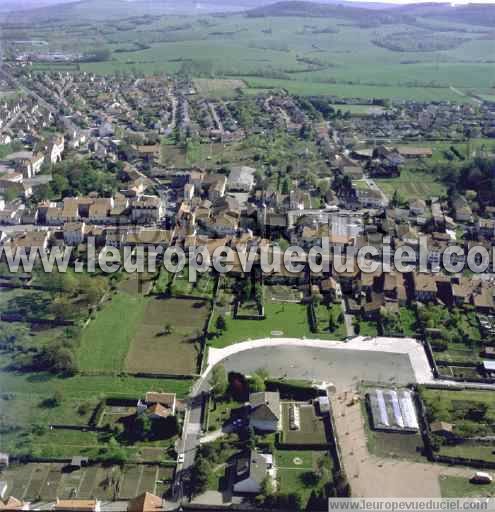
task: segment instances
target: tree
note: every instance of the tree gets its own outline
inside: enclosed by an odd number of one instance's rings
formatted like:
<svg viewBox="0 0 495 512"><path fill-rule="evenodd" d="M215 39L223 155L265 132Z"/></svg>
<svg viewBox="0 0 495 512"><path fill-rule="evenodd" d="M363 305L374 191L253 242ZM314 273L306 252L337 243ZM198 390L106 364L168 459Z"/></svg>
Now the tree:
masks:
<svg viewBox="0 0 495 512"><path fill-rule="evenodd" d="M174 328L172 324L169 322L167 322L164 327L164 333L165 335L169 335L173 333L174 332Z"/></svg>
<svg viewBox="0 0 495 512"><path fill-rule="evenodd" d="M332 309L330 309L329 314L329 325L328 323L329 332L332 332L336 330L338 326L338 325L335 319L334 313Z"/></svg>
<svg viewBox="0 0 495 512"><path fill-rule="evenodd" d="M263 378L259 375L255 373L254 373L251 378L250 383L250 391L253 392L260 392L265 391L265 383Z"/></svg>
<svg viewBox="0 0 495 512"><path fill-rule="evenodd" d="M360 328L361 328L359 319L357 317L353 317L353 318L352 322L355 334L359 334L360 332Z"/></svg>
<svg viewBox="0 0 495 512"><path fill-rule="evenodd" d="M281 191L282 194L287 195L289 194L291 186L290 179L287 177L286 176L282 182Z"/></svg>
<svg viewBox="0 0 495 512"><path fill-rule="evenodd" d="M54 394L52 398L52 399L53 406L60 406L63 401L63 393L62 395L61 391L57 390Z"/></svg>
<svg viewBox="0 0 495 512"><path fill-rule="evenodd" d="M223 332L225 329L226 331L226 321L224 316L222 315L221 315L217 317L215 325L217 330Z"/></svg>
<svg viewBox="0 0 495 512"><path fill-rule="evenodd" d="M15 345L21 345L27 338L29 333L29 329L23 325L18 324L14 324L6 322L2 322L0 325L0 349L7 350L12 350Z"/></svg>
<svg viewBox="0 0 495 512"><path fill-rule="evenodd" d="M252 426L249 426L247 430L246 447L253 451L256 447L256 437L254 429Z"/></svg>
<svg viewBox="0 0 495 512"><path fill-rule="evenodd" d="M77 363L74 354L70 349L65 347L61 347L55 352L52 366L52 370L54 373L68 375L74 375L77 371Z"/></svg>
<svg viewBox="0 0 495 512"><path fill-rule="evenodd" d="M121 447L115 438L111 437L108 443L107 447L104 448L100 454L100 459L102 462L122 465L126 463L128 459L127 453L123 447Z"/></svg>
<svg viewBox="0 0 495 512"><path fill-rule="evenodd" d="M152 431L152 421L148 414L140 414L135 418L134 425L134 433L139 439L144 440L148 439Z"/></svg>
<svg viewBox="0 0 495 512"><path fill-rule="evenodd" d="M330 187L329 184L328 180L320 180L318 183L318 188L320 192L320 194L324 195L328 192Z"/></svg>
<svg viewBox="0 0 495 512"><path fill-rule="evenodd" d="M207 461L198 453L194 466L192 467L190 484L191 486L190 490L192 496L197 496L205 492L207 488L208 482L208 478L210 471L210 467Z"/></svg>
<svg viewBox="0 0 495 512"><path fill-rule="evenodd" d="M223 365L218 365L212 370L212 374L210 378L210 384L213 395L216 398L220 398L224 396L228 388L228 382L226 373L225 369Z"/></svg>

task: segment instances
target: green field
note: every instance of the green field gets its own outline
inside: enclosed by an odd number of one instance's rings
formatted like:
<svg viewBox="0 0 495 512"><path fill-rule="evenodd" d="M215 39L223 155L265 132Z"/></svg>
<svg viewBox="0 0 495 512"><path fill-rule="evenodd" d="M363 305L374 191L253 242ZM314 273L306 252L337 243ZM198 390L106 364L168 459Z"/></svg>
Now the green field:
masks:
<svg viewBox="0 0 495 512"><path fill-rule="evenodd" d="M252 339L271 337L273 333L290 337L299 338L306 337L335 339L332 334L313 334L310 329L308 321L308 311L307 306L299 304L286 304L266 303L265 310L266 319L262 320L236 320L229 316L225 316L226 324L226 329L220 333L216 332L215 325L217 314L213 318L211 333L217 334L210 342L210 346L217 348L222 348L231 344Z"/></svg>
<svg viewBox="0 0 495 512"><path fill-rule="evenodd" d="M172 299L150 298L146 303L140 322L135 335L132 340L126 360L126 369L131 372L140 372L174 374L195 374L199 352L199 342L210 311L209 302L185 299Z"/></svg>
<svg viewBox="0 0 495 512"><path fill-rule="evenodd" d="M375 179L377 184L389 198L392 198L396 190L402 200L410 201L416 199L428 199L432 197L441 197L446 194L446 186L430 175L419 171L411 171L406 169L401 172L400 177L387 179Z"/></svg>
<svg viewBox="0 0 495 512"><path fill-rule="evenodd" d="M187 380L162 379L125 377L89 376L77 375L73 377L62 378L46 373L13 373L4 371L0 378L2 393L7 395L9 400L10 394L18 395L21 399L23 394L42 398L51 396L58 391L63 393L65 397L82 400L90 400L96 397L103 397L108 394L114 395L133 396L140 395L152 389L161 389L165 391L174 392L183 397L187 395L191 385L191 381Z"/></svg>
<svg viewBox="0 0 495 512"><path fill-rule="evenodd" d="M98 43L113 51L108 61L79 64L82 70L103 73L130 71L149 73L171 73L182 72L208 81L199 84L202 91L213 96L232 95L237 87L235 80L245 80L248 86L264 93L272 89L284 89L293 94L314 95L329 95L348 98L364 98L434 100L450 100L456 102L472 102L468 94L475 93L490 99L493 95L493 65L490 60L493 50L492 41L469 33L474 26L444 21L427 26L428 20L418 19L426 33L437 39L447 36L460 36L466 40L455 48L432 51L394 51L373 44L378 32L382 40L399 33L410 39L417 38L417 27L395 23L364 27L350 20L331 18L270 17L254 18L232 13L221 17L203 16L158 16L146 19L146 29L125 19L116 24L106 19L102 12L92 13L85 11L84 16L92 19L91 23L75 29L69 25L82 14L59 14L58 32L54 33L51 26L37 22L35 37L46 40L55 48L82 49L95 47L94 27L100 29ZM114 7L112 16L123 18L131 15ZM72 65L64 64L51 66L57 70ZM137 43L144 45L143 49L136 48Z"/></svg>
<svg viewBox="0 0 495 512"><path fill-rule="evenodd" d="M88 326L83 332L80 348L78 352L79 368L84 371L104 370L114 372L118 372L122 370L125 358L131 341L135 335L144 311L146 300L143 296L122 292L116 294L97 314L96 319L91 321Z"/></svg>

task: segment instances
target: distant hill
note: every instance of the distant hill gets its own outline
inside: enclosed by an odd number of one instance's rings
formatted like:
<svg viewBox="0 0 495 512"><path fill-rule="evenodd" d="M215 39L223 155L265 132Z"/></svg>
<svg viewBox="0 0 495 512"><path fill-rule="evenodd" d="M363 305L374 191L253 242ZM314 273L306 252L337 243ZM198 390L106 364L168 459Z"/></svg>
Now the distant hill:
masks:
<svg viewBox="0 0 495 512"><path fill-rule="evenodd" d="M13 24L28 24L34 22L42 22L62 20L66 22L73 21L77 23L91 21L104 21L144 16L148 15L153 16L171 14L195 14L225 12L237 12L253 8L265 4L267 0L183 0L179 2L175 0L25 0L21 1L13 0L7 0L7 4L2 6L2 12L10 11L9 22ZM15 13L21 10L24 12L21 19Z"/></svg>
<svg viewBox="0 0 495 512"><path fill-rule="evenodd" d="M252 17L282 16L305 17L325 17L346 18L358 20L380 21L384 23L395 22L412 22L416 18L424 18L484 26L495 26L495 4L472 4L453 6L448 3L420 3L404 5L393 5L374 4L367 6L365 2L340 1L335 0L331 3L322 3L302 1L292 1L288 0L262 6L247 11L246 15Z"/></svg>
<svg viewBox="0 0 495 512"><path fill-rule="evenodd" d="M459 5L453 6L447 3L422 3L418 4L411 4L394 8L394 12L399 12L403 14L446 21L493 27L495 26L495 4L475 4Z"/></svg>
<svg viewBox="0 0 495 512"><path fill-rule="evenodd" d="M272 4L269 0L183 0L179 2L175 0L0 0L0 12L9 24L22 26L34 23L72 22L76 24L87 22L137 18L145 16L158 16L170 14L195 14L244 12L249 17L289 16L304 18L310 17L348 19L354 20L362 26L384 23L414 22L415 18L465 23L483 26L495 26L495 4L471 4L454 7L447 3L421 3L401 5L372 2L341 0L321 0L317 1L284 0ZM21 17L15 13L20 10L24 11Z"/></svg>
<svg viewBox="0 0 495 512"><path fill-rule="evenodd" d="M341 1L336 0L335 2L326 4L313 2L301 1L281 1L273 4L260 7L247 11L246 16L251 17L287 16L294 17L340 18L351 19L364 23L374 23L378 22L385 23L400 22L402 14L391 8L384 9L377 9L376 4L367 9L364 3L354 4L353 2Z"/></svg>

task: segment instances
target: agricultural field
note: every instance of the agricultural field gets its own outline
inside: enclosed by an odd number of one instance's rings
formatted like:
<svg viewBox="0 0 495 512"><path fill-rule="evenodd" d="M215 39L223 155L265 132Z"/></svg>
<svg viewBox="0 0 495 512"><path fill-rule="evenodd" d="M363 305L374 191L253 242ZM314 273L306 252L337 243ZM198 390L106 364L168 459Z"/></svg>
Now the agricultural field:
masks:
<svg viewBox="0 0 495 512"><path fill-rule="evenodd" d="M398 23L366 27L337 18L310 18L310 23L301 18L269 16L260 18L234 14L221 16L155 16L146 20L146 30L121 18L118 22L104 21L86 13L91 20L85 30L78 27L78 50L95 48L94 27L99 27L98 44L107 47L111 54L103 62L87 62L78 64L80 70L106 74L121 71L156 73L186 73L205 81L198 83L198 89L209 95L215 96L234 93L243 80L247 85L246 93L283 89L293 94L334 96L345 98L379 98L383 99L448 100L456 102L471 102L471 94L493 97L492 41L473 31L473 25L444 22L437 26L424 22L420 32L417 27ZM66 22L62 16L56 38L49 25L37 24L36 38L46 40L51 48L69 50L74 46L74 28L70 25L80 14L67 14ZM418 33L424 34L421 40L435 43L426 51L412 47L398 51L389 45L396 40L414 42L418 40ZM57 70L75 65L64 63L50 66ZM119 18L125 17L126 13L118 13ZM377 37L386 47L377 43Z"/></svg>
<svg viewBox="0 0 495 512"><path fill-rule="evenodd" d="M135 373L192 374L196 373L197 361L200 348L199 342L211 308L207 302L188 299L167 299L150 297L147 301L137 329L131 342L129 352L126 359L126 370Z"/></svg>
<svg viewBox="0 0 495 512"><path fill-rule="evenodd" d="M402 170L400 177L387 179L376 179L375 182L388 197L392 198L396 190L402 200L409 201L416 199L428 199L434 197L443 197L446 193L446 186L437 180L431 175L418 171Z"/></svg>
<svg viewBox="0 0 495 512"><path fill-rule="evenodd" d="M2 477L7 483L7 494L26 500L55 501L56 498L65 499L73 498L82 499L98 498L102 500L129 499L143 492L150 492L154 494L161 494L167 491L172 476L173 468L167 468L156 466L146 466L126 465L122 468L118 466L111 466L105 467L93 465L69 472L64 470L63 464L30 463L23 465L14 465L2 473Z"/></svg>
<svg viewBox="0 0 495 512"><path fill-rule="evenodd" d="M131 341L136 334L145 310L146 298L142 295L133 293L119 292L108 301L96 315L95 319L84 329L78 354L79 368L86 371L103 370L113 372L118 372L122 370Z"/></svg>
<svg viewBox="0 0 495 512"><path fill-rule="evenodd" d="M215 97L230 96L234 94L238 91L247 87L244 81L236 79L231 80L225 79L194 79L193 84L198 94L205 97Z"/></svg>

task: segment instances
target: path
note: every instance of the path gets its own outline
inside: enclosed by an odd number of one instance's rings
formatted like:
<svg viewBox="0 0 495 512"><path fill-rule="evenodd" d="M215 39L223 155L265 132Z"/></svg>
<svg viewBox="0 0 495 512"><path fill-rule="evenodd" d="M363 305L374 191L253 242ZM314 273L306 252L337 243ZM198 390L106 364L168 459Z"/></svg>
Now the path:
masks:
<svg viewBox="0 0 495 512"><path fill-rule="evenodd" d="M473 101L479 105L481 105L483 102L477 98L474 97L460 90L451 85L450 87L449 87L451 91L460 96L466 98L468 98Z"/></svg>

